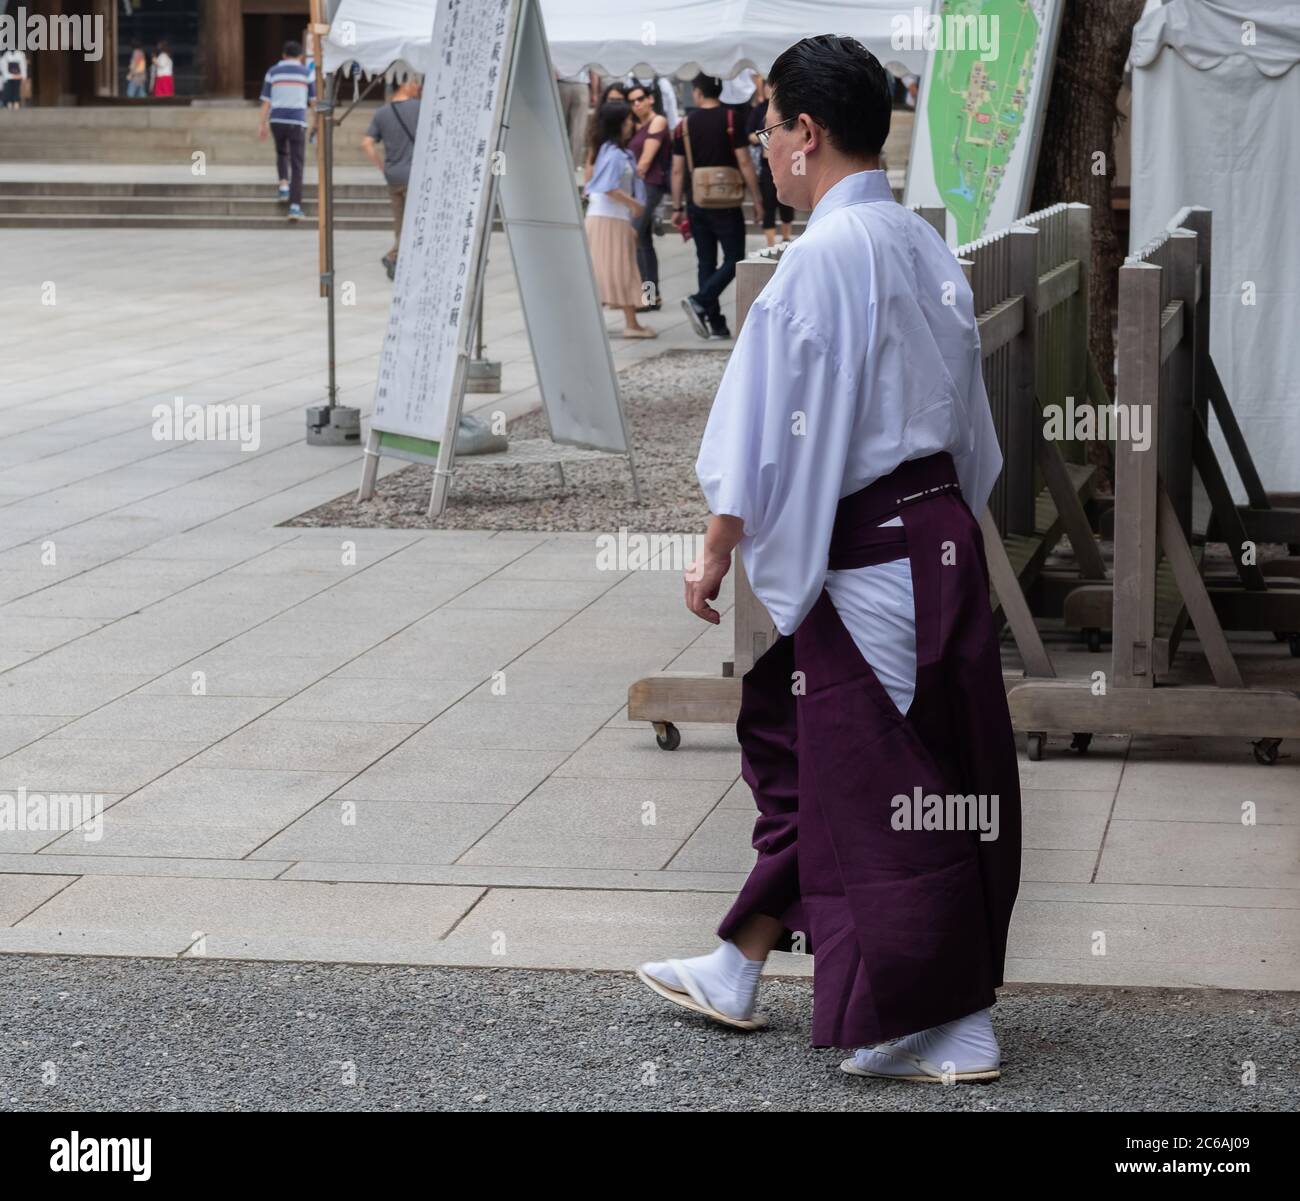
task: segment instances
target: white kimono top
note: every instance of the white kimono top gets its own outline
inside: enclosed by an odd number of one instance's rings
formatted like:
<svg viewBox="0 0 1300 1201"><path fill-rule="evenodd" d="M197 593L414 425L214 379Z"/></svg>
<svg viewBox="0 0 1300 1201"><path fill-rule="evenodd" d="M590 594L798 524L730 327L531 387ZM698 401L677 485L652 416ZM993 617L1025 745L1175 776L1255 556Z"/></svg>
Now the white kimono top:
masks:
<svg viewBox="0 0 1300 1201"><path fill-rule="evenodd" d="M907 461L946 450L952 454L965 502L977 517L985 506L1003 462L980 370L980 350L972 294L945 240L922 218L895 202L884 170L849 175L831 188L815 206L803 235L789 247L747 316L714 400L695 468L712 513L741 517L745 529L739 548L751 586L781 634L793 633L825 587L848 630L902 713L909 707L915 684L915 629L909 561L829 573L827 559L837 503Z"/></svg>

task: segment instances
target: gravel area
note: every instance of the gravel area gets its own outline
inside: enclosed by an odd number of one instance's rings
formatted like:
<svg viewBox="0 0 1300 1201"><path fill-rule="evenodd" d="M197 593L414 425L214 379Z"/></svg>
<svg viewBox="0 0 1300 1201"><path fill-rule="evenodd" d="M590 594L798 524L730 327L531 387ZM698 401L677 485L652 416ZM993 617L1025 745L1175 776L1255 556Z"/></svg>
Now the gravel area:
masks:
<svg viewBox="0 0 1300 1201"><path fill-rule="evenodd" d="M1294 1111L1300 1103L1297 1075L1297 994L1050 986L1009 986L993 1012L1004 1055L1004 1078L986 1086L918 1086L848 1077L837 1069L843 1052L807 1046L811 989L807 980L766 980L760 1001L773 1026L754 1035L731 1031L677 1009L653 995L629 973L610 973L26 956L2 956L0 968L0 1110L379 1110L972 1111L1011 1110ZM1242 1085L1242 1060L1257 1064L1258 1083Z"/></svg>
<svg viewBox="0 0 1300 1201"><path fill-rule="evenodd" d="M729 357L730 351L672 351L625 367L618 375L642 494L642 504L634 503L625 460L566 466L563 487L553 467L486 468L471 455L458 460L448 508L432 523L426 514L433 480L431 468L413 465L379 480L373 499L358 503L352 491L285 523L290 526L384 528L435 528L585 532L620 528L679 533L703 532L709 514L694 474L694 464L712 400ZM507 433L513 438L548 438L544 415L539 411L510 422Z"/></svg>

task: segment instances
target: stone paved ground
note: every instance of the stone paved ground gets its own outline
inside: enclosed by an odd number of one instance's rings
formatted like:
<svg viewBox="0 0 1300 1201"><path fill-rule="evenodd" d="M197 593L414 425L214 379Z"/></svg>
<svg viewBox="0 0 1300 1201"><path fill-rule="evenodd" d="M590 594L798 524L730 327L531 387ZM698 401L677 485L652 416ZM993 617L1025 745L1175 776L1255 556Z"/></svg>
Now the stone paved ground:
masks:
<svg viewBox="0 0 1300 1201"><path fill-rule="evenodd" d="M659 669L717 671L730 633L703 627L681 608L677 573L597 571L592 533L291 529L281 524L349 490L360 476L357 451L304 446L302 409L322 396L323 327L311 238L191 231L132 237L76 230L0 233L0 345L6 366L0 397L0 794L89 792L104 797L102 838L57 828L0 831L0 952L614 970L654 956L703 950L750 862L751 807L730 729L688 726L681 750L668 755L624 715L627 685ZM1024 882L1012 932L1008 976L1018 982L1287 990L1299 985L1296 758L1265 770L1237 743L1107 739L1084 760L1059 753L1022 766L1025 806ZM388 299L377 234L340 237L340 277L357 281L358 304L340 314L342 399L367 407ZM152 407L175 398L261 405L260 446L154 440ZM488 312L488 343L505 361L506 395L482 403L527 413L537 400L504 250L495 249ZM694 341L669 312L658 344L614 344L620 364ZM691 266L670 244L667 278L679 292ZM775 956L775 974L807 975L805 960ZM1257 802L1257 825L1241 824L1244 798Z"/></svg>

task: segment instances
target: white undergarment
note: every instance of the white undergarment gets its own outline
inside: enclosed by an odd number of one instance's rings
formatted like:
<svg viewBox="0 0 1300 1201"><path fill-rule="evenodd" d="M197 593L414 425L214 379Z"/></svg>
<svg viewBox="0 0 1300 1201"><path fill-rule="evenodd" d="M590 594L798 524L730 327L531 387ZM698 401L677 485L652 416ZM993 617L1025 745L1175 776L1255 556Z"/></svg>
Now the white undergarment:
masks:
<svg viewBox="0 0 1300 1201"><path fill-rule="evenodd" d="M906 714L915 692L916 668L915 611L910 559L904 559L867 567L827 572L825 585L832 602L859 650L900 712ZM880 525L902 525L901 518L896 517Z"/></svg>

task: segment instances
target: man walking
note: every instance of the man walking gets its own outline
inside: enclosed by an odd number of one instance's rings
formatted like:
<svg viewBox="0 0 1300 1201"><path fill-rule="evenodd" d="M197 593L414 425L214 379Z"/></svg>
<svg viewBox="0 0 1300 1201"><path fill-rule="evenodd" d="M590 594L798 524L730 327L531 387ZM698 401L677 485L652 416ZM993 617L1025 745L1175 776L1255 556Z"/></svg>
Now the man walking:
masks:
<svg viewBox="0 0 1300 1201"><path fill-rule="evenodd" d="M642 965L637 975L660 996L731 1026L754 1028L765 1021L753 1008L766 954L800 944L815 956L811 1045L857 1048L840 1066L849 1074L921 1081L986 1081L1000 1075L1000 1052L988 1013L1003 979L1008 927L1020 877L1019 776L979 523L1002 461L981 374L979 341L971 291L949 248L927 222L895 203L879 158L891 121L891 87L882 65L854 39L823 36L804 40L782 53L771 70L768 124L760 133L782 202L811 211L805 235L789 246L746 320L713 404L695 469L711 510L704 551L685 579L686 607L712 624L721 620L711 605L738 545L749 580L781 635L744 676L738 728L744 778L755 795L757 863L716 933L724 942L711 954Z"/></svg>
<svg viewBox="0 0 1300 1201"><path fill-rule="evenodd" d="M591 112L595 105L597 96L596 83L588 69L571 76L565 76L556 71L556 78L563 116L568 133L574 169L583 166L586 149L586 131Z"/></svg>
<svg viewBox="0 0 1300 1201"><path fill-rule="evenodd" d="M288 218L292 223L301 220L304 215L301 205L303 188L304 154L309 112L315 101L315 80L303 61L302 45L295 40L284 43L281 60L266 72L261 93L262 108L259 136L262 140L274 136L279 182L279 198L289 202Z"/></svg>
<svg viewBox="0 0 1300 1201"><path fill-rule="evenodd" d="M748 149L746 123L720 103L721 80L699 73L691 84L695 107L679 125L674 135L671 187L674 219L686 212L697 255L697 292L681 302L695 332L702 338L730 339L731 333L722 314L719 298L735 276L736 264L745 254L745 226L742 203L747 188L757 212L762 210L758 181ZM724 258L720 267L717 261L719 248Z"/></svg>
<svg viewBox="0 0 1300 1201"><path fill-rule="evenodd" d="M362 149L374 164L383 170L392 206L395 236L392 248L381 259L390 280L394 278L419 116L422 85L418 77L410 76L395 90L390 100L376 112L362 141ZM382 159L378 148L381 144L383 148Z"/></svg>

